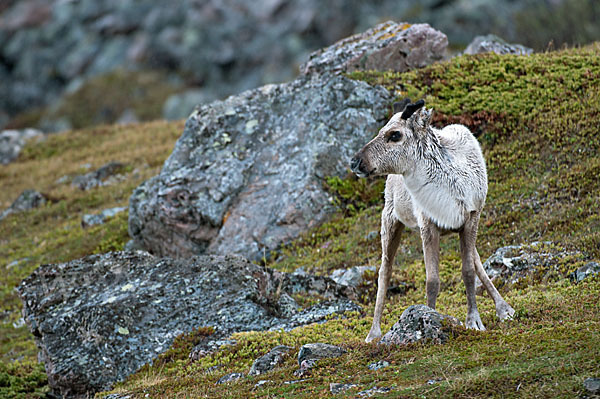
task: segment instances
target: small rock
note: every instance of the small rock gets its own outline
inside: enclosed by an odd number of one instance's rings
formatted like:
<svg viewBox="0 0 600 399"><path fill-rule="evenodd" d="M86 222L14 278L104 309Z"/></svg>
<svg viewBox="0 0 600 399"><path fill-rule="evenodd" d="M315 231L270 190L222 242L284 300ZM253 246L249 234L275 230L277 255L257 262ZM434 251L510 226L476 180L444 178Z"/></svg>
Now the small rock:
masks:
<svg viewBox="0 0 600 399"><path fill-rule="evenodd" d="M126 109L116 121L115 123L119 125L123 125L127 124L138 123L139 119L135 113L132 109Z"/></svg>
<svg viewBox="0 0 600 399"><path fill-rule="evenodd" d="M238 380L244 377L244 373L231 373L225 375L219 379L216 383L217 384L221 384L230 382Z"/></svg>
<svg viewBox="0 0 600 399"><path fill-rule="evenodd" d="M352 384L350 383L346 384L338 383L330 383L330 392L335 395L348 390L357 386L356 384Z"/></svg>
<svg viewBox="0 0 600 399"><path fill-rule="evenodd" d="M302 382L307 381L307 379L300 379L296 380L284 381L284 384L289 385L290 385Z"/></svg>
<svg viewBox="0 0 600 399"><path fill-rule="evenodd" d="M377 370L390 366L390 363L384 360L380 360L380 361L375 362L368 365L368 369L373 370Z"/></svg>
<svg viewBox="0 0 600 399"><path fill-rule="evenodd" d="M370 231L366 236L366 240L369 241L375 240L378 237L379 233L378 231Z"/></svg>
<svg viewBox="0 0 600 399"><path fill-rule="evenodd" d="M301 365L303 361L308 360L316 360L326 358L333 358L341 356L347 353L345 349L338 346L333 345L324 343L312 343L303 345L300 350L298 356L298 364Z"/></svg>
<svg viewBox="0 0 600 399"><path fill-rule="evenodd" d="M600 273L600 265L596 262L590 262L585 265L579 268L574 272L570 274L571 280L577 283L581 282L583 280L589 276L593 276Z"/></svg>
<svg viewBox="0 0 600 399"><path fill-rule="evenodd" d="M259 358L254 361L248 374L249 376L253 376L263 374L270 371L283 362L288 353L291 349L289 346L280 345L275 347L270 351L266 354Z"/></svg>
<svg viewBox="0 0 600 399"><path fill-rule="evenodd" d="M448 338L448 334L443 330L442 320L448 320L451 324L458 325L462 324L460 321L453 317L441 314L427 306L423 305L412 305L404 311L399 320L381 340L379 344L393 344L404 345L424 340L430 340L435 343L444 343Z"/></svg>
<svg viewBox="0 0 600 399"><path fill-rule="evenodd" d="M379 387L375 386L371 388L357 393L357 397L370 397L377 394L382 393L386 393L390 392L393 388L394 387Z"/></svg>
<svg viewBox="0 0 600 399"><path fill-rule="evenodd" d="M340 285L355 287L359 285L362 282L365 272L370 271L374 272L377 270L375 266L356 266L348 269L336 269L331 273L330 278Z"/></svg>
<svg viewBox="0 0 600 399"><path fill-rule="evenodd" d="M588 393L593 394L595 395L600 394L600 378L587 378L583 383L585 388Z"/></svg>
<svg viewBox="0 0 600 399"><path fill-rule="evenodd" d="M270 382L272 382L272 380L259 380L254 386L255 389L260 388L264 385Z"/></svg>
<svg viewBox="0 0 600 399"><path fill-rule="evenodd" d="M82 175L77 176L73 178L72 185L81 189L82 190L86 190L90 189L94 187L105 185L105 182L108 178L113 176L120 172L124 167L125 165L119 162L110 162L100 167L100 168L95 171Z"/></svg>
<svg viewBox="0 0 600 399"><path fill-rule="evenodd" d="M96 225L104 224L107 220L128 209L127 207L114 207L116 208L111 208L104 210L98 214L86 214L82 216L82 222L81 222L83 229L91 226Z"/></svg>
<svg viewBox="0 0 600 399"><path fill-rule="evenodd" d="M464 54L478 54L492 52L499 54L505 54L528 55L532 53L533 49L524 46L519 44L510 44L505 41L496 35L491 34L489 35L475 37L471 43L467 47L464 52Z"/></svg>
<svg viewBox="0 0 600 399"><path fill-rule="evenodd" d="M3 211L0 215L0 221L12 213L16 213L32 209L39 207L43 205L47 202L47 197L44 195L36 191L31 189L27 189L22 192L16 200L12 203L10 207Z"/></svg>

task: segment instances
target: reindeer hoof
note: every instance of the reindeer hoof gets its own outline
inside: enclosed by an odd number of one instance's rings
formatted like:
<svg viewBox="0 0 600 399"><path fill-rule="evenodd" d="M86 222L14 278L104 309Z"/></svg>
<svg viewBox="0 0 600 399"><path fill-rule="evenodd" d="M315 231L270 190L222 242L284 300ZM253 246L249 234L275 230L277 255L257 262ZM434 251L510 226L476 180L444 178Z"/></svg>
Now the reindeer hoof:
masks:
<svg viewBox="0 0 600 399"><path fill-rule="evenodd" d="M499 320L502 321L511 320L515 313L515 311L508 303L504 302L500 304L499 304L496 309Z"/></svg>
<svg viewBox="0 0 600 399"><path fill-rule="evenodd" d="M365 340L366 343L369 343L380 339L381 337L381 332L382 331L378 330L377 331L371 330L367 336Z"/></svg>
<svg viewBox="0 0 600 399"><path fill-rule="evenodd" d="M466 322L465 324L467 329L474 329L480 331L484 331L486 330L482 322L478 313L476 313L471 315L467 315Z"/></svg>

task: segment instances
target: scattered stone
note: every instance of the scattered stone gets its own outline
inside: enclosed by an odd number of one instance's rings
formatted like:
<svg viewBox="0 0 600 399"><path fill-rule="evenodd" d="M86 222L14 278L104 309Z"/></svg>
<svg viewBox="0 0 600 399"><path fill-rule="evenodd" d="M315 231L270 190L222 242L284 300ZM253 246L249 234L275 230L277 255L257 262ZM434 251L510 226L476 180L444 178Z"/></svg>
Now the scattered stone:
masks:
<svg viewBox="0 0 600 399"><path fill-rule="evenodd" d="M48 200L46 196L32 189L28 189L23 191L11 205L10 207L3 211L0 215L0 221L6 217L11 214L25 211L33 209L41 206L45 204Z"/></svg>
<svg viewBox="0 0 600 399"><path fill-rule="evenodd" d="M259 358L254 361L248 374L249 376L253 376L263 374L273 369L284 361L288 354L291 349L289 346L280 345L275 347L270 351L266 354Z"/></svg>
<svg viewBox="0 0 600 399"><path fill-rule="evenodd" d="M385 368L390 366L390 363L384 360L379 360L379 361L372 363L368 365L368 369L375 371L380 369Z"/></svg>
<svg viewBox="0 0 600 399"><path fill-rule="evenodd" d="M254 385L254 389L262 388L265 384L272 382L274 381L270 380L260 380Z"/></svg>
<svg viewBox="0 0 600 399"><path fill-rule="evenodd" d="M119 162L109 162L95 171L74 177L72 181L72 185L82 190L88 190L95 187L111 184L113 182L107 180L112 177L113 177L123 170L125 165Z"/></svg>
<svg viewBox="0 0 600 399"><path fill-rule="evenodd" d="M448 44L446 35L427 24L419 24L397 23L390 21L378 25L364 32L345 38L330 46L312 53L308 61L299 68L303 74L342 73L358 70L376 70L383 71L390 70L401 72L429 65L444 58Z"/></svg>
<svg viewBox="0 0 600 399"><path fill-rule="evenodd" d="M583 384L587 392L591 394L596 395L600 394L600 378L587 378L584 382Z"/></svg>
<svg viewBox="0 0 600 399"><path fill-rule="evenodd" d="M358 386L355 384L347 383L349 384L337 383L330 383L330 392L335 395L346 391L353 388L354 388Z"/></svg>
<svg viewBox="0 0 600 399"><path fill-rule="evenodd" d="M297 379L299 380L284 381L284 384L289 385L290 385L302 382L307 381L307 379Z"/></svg>
<svg viewBox="0 0 600 399"><path fill-rule="evenodd" d="M596 262L590 262L585 265L579 268L568 276L576 283L580 282L589 276L594 276L600 273L600 265Z"/></svg>
<svg viewBox="0 0 600 399"><path fill-rule="evenodd" d="M201 326L213 326L215 333L197 346L196 351L210 351L232 342L225 339L234 332L277 328L290 329L307 322L324 321L337 311L358 308L349 299L355 295L351 288L338 285L327 277L309 276L296 276L259 266L237 256L203 256L180 260L156 258L144 251L93 255L66 263L41 266L19 285L18 291L23 303L24 318L40 349L40 359L44 362L50 386L57 395L79 397L110 388L114 382L121 380L168 349L175 337ZM328 299L323 307L315 306L313 316L310 308L289 317L282 317L278 301L282 294L316 296Z"/></svg>
<svg viewBox="0 0 600 399"><path fill-rule="evenodd" d="M426 382L427 385L434 385L443 380L439 379L435 378L437 379L431 379Z"/></svg>
<svg viewBox="0 0 600 399"><path fill-rule="evenodd" d="M363 279L363 275L368 271L374 272L378 269L374 266L356 266L347 269L341 268L333 271L330 276L332 280L339 284L353 287L357 287L361 283Z"/></svg>
<svg viewBox="0 0 600 399"><path fill-rule="evenodd" d="M19 155L26 142L34 138L43 137L43 132L35 129L25 129L21 130L5 130L0 133L0 164L8 164L15 160Z"/></svg>
<svg viewBox="0 0 600 399"><path fill-rule="evenodd" d="M379 236L379 232L377 231L370 231L365 237L367 241L371 241L376 239Z"/></svg>
<svg viewBox="0 0 600 399"><path fill-rule="evenodd" d="M126 109L116 121L115 124L120 125L130 124L139 122L139 119L135 113L135 111L131 109Z"/></svg>
<svg viewBox="0 0 600 399"><path fill-rule="evenodd" d="M225 375L219 379L216 383L217 385L227 383L238 380L246 376L242 373L231 373Z"/></svg>
<svg viewBox="0 0 600 399"><path fill-rule="evenodd" d="M96 225L104 224L107 220L128 209L127 207L114 207L116 208L111 208L104 210L98 214L86 214L82 216L82 220L81 224L83 228L85 228Z"/></svg>
<svg viewBox="0 0 600 399"><path fill-rule="evenodd" d="M357 397L370 397L377 394L390 392L393 388L394 387L379 387L375 386L371 388L357 393Z"/></svg>
<svg viewBox="0 0 600 399"><path fill-rule="evenodd" d="M541 279L548 273L560 272L558 268L561 259L568 256L579 255L573 258L573 262L581 258L581 254L577 252L567 251L552 247L552 242L535 242L531 244L511 245L500 248L484 262L483 266L490 279L497 288L501 287L506 284L514 284L526 277L535 274L539 274ZM476 288L478 295L485 291L480 280L476 277Z"/></svg>
<svg viewBox="0 0 600 399"><path fill-rule="evenodd" d="M499 37L490 33L489 35L475 37L471 43L467 47L464 51L464 54L478 54L492 52L502 55L505 54L528 55L533 54L533 49L524 46L519 44L510 44Z"/></svg>
<svg viewBox="0 0 600 399"><path fill-rule="evenodd" d="M134 191L130 199L129 230L131 236L150 252L160 256L187 257L203 253L233 253L247 256L256 261L265 259L284 242L291 240L304 231L321 223L335 210L322 183L327 176L345 176L350 158L383 123L387 115L390 95L385 89L339 76L303 76L289 83L263 86L220 101L202 105L188 117L185 129L159 175L145 182Z"/></svg>
<svg viewBox="0 0 600 399"><path fill-rule="evenodd" d="M338 346L333 345L324 343L312 343L303 345L300 350L298 356L298 361L299 365L305 360L314 359L333 358L341 356L347 353L345 349Z"/></svg>
<svg viewBox="0 0 600 399"><path fill-rule="evenodd" d="M443 343L447 341L448 335L443 326L442 320L445 320L451 324L458 325L462 324L459 320L451 316L443 315L439 313L427 306L418 304L408 307L401 316L399 321L393 325L389 332L382 337L380 344L391 344L404 345L424 340L430 341L437 344Z"/></svg>

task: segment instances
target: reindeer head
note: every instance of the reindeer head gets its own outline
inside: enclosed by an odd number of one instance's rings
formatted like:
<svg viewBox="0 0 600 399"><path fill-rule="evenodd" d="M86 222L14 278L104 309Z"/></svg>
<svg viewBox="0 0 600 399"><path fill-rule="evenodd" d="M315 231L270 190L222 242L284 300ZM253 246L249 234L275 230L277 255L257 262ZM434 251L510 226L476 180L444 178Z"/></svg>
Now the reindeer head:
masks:
<svg viewBox="0 0 600 399"><path fill-rule="evenodd" d="M394 104L394 115L383 128L381 128L377 136L364 146L351 160L351 170L360 177L364 177L391 174L404 174L412 168L416 158L416 151L419 146L419 141L425 138L430 128L431 110L423 109L424 101L420 100L413 104L408 97L401 102Z"/></svg>

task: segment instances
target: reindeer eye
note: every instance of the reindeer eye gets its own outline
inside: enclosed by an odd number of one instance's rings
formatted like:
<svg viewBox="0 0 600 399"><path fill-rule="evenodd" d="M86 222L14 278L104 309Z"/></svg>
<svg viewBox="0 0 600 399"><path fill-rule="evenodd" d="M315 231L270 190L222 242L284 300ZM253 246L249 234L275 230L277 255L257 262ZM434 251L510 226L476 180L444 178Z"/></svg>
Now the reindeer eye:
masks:
<svg viewBox="0 0 600 399"><path fill-rule="evenodd" d="M394 131L389 135L388 139L388 143L390 141L397 142L401 140L402 136L402 132L400 131Z"/></svg>

